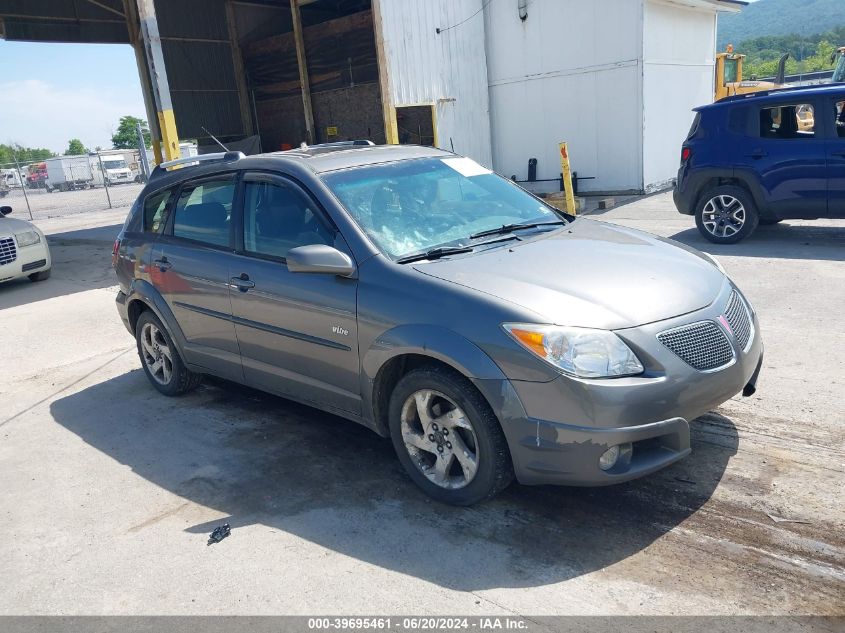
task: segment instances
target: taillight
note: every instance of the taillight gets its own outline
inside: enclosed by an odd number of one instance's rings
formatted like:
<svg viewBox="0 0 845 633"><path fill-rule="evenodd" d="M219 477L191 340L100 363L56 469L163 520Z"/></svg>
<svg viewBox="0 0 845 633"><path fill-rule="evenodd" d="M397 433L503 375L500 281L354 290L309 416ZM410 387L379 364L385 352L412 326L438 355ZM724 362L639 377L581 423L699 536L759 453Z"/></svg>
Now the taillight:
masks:
<svg viewBox="0 0 845 633"><path fill-rule="evenodd" d="M114 267L117 263L120 244L120 240L116 239L113 244L112 257L112 266Z"/></svg>
<svg viewBox="0 0 845 633"><path fill-rule="evenodd" d="M691 148L686 146L682 148L681 159L682 163L686 162L691 158L692 152Z"/></svg>

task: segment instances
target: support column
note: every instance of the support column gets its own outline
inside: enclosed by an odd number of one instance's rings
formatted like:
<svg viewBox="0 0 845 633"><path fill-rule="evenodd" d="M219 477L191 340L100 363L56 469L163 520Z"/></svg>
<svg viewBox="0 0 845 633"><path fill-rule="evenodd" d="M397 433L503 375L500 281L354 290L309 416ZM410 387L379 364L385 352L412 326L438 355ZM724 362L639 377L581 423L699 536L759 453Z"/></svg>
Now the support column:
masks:
<svg viewBox="0 0 845 633"><path fill-rule="evenodd" d="M309 80L299 5L299 0L290 0L294 35L302 96L307 135L307 142L309 145L315 143L316 139L314 125L313 110L311 100L310 84Z"/></svg>
<svg viewBox="0 0 845 633"><path fill-rule="evenodd" d="M387 56L383 33L381 6L381 0L372 0L373 19L375 34L378 71L385 132L386 144L399 144L397 117L392 95Z"/></svg>
<svg viewBox="0 0 845 633"><path fill-rule="evenodd" d="M150 133L152 149L154 154L155 164L160 164L162 160L161 149L161 132L158 125L156 110L152 94L152 86L141 39L137 7L134 0L124 0L124 8L127 21L127 26L130 43L134 51L145 106L146 116Z"/></svg>
<svg viewBox="0 0 845 633"><path fill-rule="evenodd" d="M177 132L161 45L154 4L154 0L137 0L141 39L145 51L159 127L164 147L164 154L167 161L180 158L178 133Z"/></svg>

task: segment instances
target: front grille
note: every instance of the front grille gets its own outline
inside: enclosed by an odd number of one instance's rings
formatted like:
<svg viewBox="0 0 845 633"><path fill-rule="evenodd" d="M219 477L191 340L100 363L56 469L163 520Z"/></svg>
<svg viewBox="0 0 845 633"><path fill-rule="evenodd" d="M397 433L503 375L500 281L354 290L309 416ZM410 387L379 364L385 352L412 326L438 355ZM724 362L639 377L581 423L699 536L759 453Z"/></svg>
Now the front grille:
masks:
<svg viewBox="0 0 845 633"><path fill-rule="evenodd" d="M732 348L722 328L711 321L703 321L660 332L657 336L658 340L675 354L695 369L702 371L712 370L728 365L734 358Z"/></svg>
<svg viewBox="0 0 845 633"><path fill-rule="evenodd" d="M11 238L0 238L0 265L8 264L16 260L17 254L16 246L14 240Z"/></svg>
<svg viewBox="0 0 845 633"><path fill-rule="evenodd" d="M42 266L46 265L46 259L37 260L37 261L25 264L22 267L22 272L24 272L42 267Z"/></svg>
<svg viewBox="0 0 845 633"><path fill-rule="evenodd" d="M740 349L745 350L750 338L752 329L750 315L747 307L736 291L732 291L724 315L736 339Z"/></svg>

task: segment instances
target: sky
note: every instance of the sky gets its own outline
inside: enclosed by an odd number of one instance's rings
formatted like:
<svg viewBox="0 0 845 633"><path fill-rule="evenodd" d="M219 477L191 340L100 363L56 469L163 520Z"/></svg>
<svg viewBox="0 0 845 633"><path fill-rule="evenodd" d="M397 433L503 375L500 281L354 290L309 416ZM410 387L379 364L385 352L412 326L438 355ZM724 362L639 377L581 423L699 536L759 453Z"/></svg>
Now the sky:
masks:
<svg viewBox="0 0 845 633"><path fill-rule="evenodd" d="M87 148L111 148L111 137L122 115L130 115L147 119L133 48L128 45L114 44L63 44L0 41L0 144L14 142L24 146L46 148L58 153L64 152L71 138L79 138Z"/></svg>

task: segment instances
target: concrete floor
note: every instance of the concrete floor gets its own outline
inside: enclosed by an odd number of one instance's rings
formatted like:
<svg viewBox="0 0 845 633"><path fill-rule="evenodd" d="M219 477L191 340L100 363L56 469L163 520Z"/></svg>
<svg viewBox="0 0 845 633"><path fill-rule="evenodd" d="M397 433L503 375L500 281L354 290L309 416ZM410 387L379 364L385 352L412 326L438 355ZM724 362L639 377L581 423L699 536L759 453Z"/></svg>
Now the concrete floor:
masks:
<svg viewBox="0 0 845 633"><path fill-rule="evenodd" d="M767 354L758 393L750 399L735 398L693 423L693 453L687 460L646 479L606 489L528 488L514 485L494 501L467 510L442 506L424 498L403 474L388 442L344 420L250 390L212 381L180 400L163 398L146 383L131 339L116 314L109 250L126 210L38 221L49 234L54 260L53 278L43 283L11 283L0 287L0 348L3 352L0 410L0 514L2 524L0 614L845 614L845 461L845 373L842 316L845 312L845 221L793 222L761 229L750 240L733 247L714 247L699 238L690 219L677 214L665 193L591 217L645 229L716 254L759 311ZM207 533L223 521L232 524L232 535L218 545L206 546Z"/></svg>

